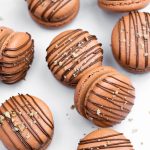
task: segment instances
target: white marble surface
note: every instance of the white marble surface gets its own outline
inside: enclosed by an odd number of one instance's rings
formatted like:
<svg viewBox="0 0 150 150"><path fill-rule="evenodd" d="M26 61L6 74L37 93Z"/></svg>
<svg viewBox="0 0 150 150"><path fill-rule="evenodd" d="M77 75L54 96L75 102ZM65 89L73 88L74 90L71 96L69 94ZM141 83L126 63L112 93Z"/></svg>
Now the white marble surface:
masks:
<svg viewBox="0 0 150 150"><path fill-rule="evenodd" d="M150 150L150 146L149 142L150 136L150 96L149 92L150 84L150 73L142 75L137 75L131 74L125 71L115 62L111 52L110 44L111 34L112 29L116 22L123 14L119 14L107 12L99 9L97 5L97 0L81 0L81 8L78 17L69 25L62 28L53 30L51 29L45 29L36 24L30 17L28 13L26 2L23 0L0 0L0 25L8 26L18 31L25 31L30 32L35 41L35 58L32 66L25 80L13 85L5 85L2 83L0 83L0 103L4 102L8 98L13 95L17 95L17 93L28 93L36 96L40 98L48 104L52 111L54 116L55 124L55 134L51 145L47 150L76 150L78 143L79 139L83 137L85 133L86 134L98 128L91 123L80 116L75 110L71 110L70 108L73 102L74 89L69 88L62 85L56 81L48 69L47 64L45 60L46 53L46 49L52 39L59 33L65 30L70 29L82 28L89 31L94 34L98 37L99 41L103 43L104 55L104 64L113 66L126 75L131 78L136 89L136 98L135 105L131 112L125 121L118 125L113 128L119 131L124 132L127 137L131 139L132 143L134 144L135 150ZM5 150L1 143L0 145L0 150ZM144 9L150 12L150 6ZM129 121L127 120L133 117L133 121ZM137 133L133 133L134 130L137 130Z"/></svg>

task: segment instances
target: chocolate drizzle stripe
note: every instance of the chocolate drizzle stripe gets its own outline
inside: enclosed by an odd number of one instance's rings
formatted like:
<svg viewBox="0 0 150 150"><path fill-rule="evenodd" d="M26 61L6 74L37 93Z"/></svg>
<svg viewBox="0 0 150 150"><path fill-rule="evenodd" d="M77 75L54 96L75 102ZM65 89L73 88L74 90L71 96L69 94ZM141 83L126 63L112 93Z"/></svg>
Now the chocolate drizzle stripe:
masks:
<svg viewBox="0 0 150 150"><path fill-rule="evenodd" d="M122 46L121 48L121 40L122 40L121 36L122 38L121 33L122 28L120 27L122 27L121 22L122 24L122 19L120 19L119 22L118 26L118 30L119 34L118 32L119 38L119 53L118 56L120 61L121 59L122 54L121 56L122 53L121 52L122 48L121 50Z"/></svg>
<svg viewBox="0 0 150 150"><path fill-rule="evenodd" d="M116 103L112 100L107 97L101 95L97 93L93 93L97 95L95 96L97 96L104 99L105 97L105 101L106 100L111 103L115 105L117 107L121 108L121 105L120 105ZM101 84L97 84L96 86L105 91L111 94L113 93L109 92L109 89L100 85ZM124 110L127 114L129 111L129 110L125 108ZM121 111L123 110L118 109L118 112L120 110ZM124 99L122 98L120 97L120 99ZM117 96L119 97L118 94Z"/></svg>
<svg viewBox="0 0 150 150"><path fill-rule="evenodd" d="M56 5L58 6L53 9L55 10L51 12L48 16L48 20L51 21L55 21L51 18L53 18L53 16L63 8L70 2L72 1L70 0L66 1L63 5L62 3L62 6L60 1L57 2L60 2L59 5ZM62 1L63 3L63 0Z"/></svg>
<svg viewBox="0 0 150 150"><path fill-rule="evenodd" d="M136 68L138 68L139 62L139 44L138 46L139 41L138 36L136 34L139 33L138 24L138 19L136 13L133 14L132 12L131 14L133 21L135 33L136 42L135 41L136 47Z"/></svg>
<svg viewBox="0 0 150 150"><path fill-rule="evenodd" d="M97 53L94 54L94 56L89 57L89 59L87 61L83 63L82 66L83 68L80 69L82 70L83 73L86 69L90 68L93 65L94 65L94 64L99 63L99 65L102 65L100 64L100 59L102 61L102 57L96 59L88 65L86 65L88 61L89 62L93 58L98 56L96 55ZM74 76L74 75L71 76L70 81L73 81L75 79L75 77L80 75L80 73L77 74L77 75ZM100 51L97 52L100 52L101 51L101 49L97 49L100 50ZM81 61L82 62L82 61ZM86 67L85 66L86 66ZM85 67L85 68L84 67Z"/></svg>
<svg viewBox="0 0 150 150"><path fill-rule="evenodd" d="M47 49L48 52L49 48L53 46L54 46L57 42L59 47L62 43L63 45L63 42L67 40L68 38L72 36L78 32L82 31L82 29L78 29L71 31L63 36L59 37L61 38L56 38L58 39L53 42L52 40L52 42L48 48ZM58 44L58 41L62 41L60 42Z"/></svg>
<svg viewBox="0 0 150 150"><path fill-rule="evenodd" d="M16 149L18 149L17 145L15 143L11 137L9 133L8 135L8 133L3 126L0 126L0 127L9 140ZM0 108L0 113L2 116L2 112Z"/></svg>
<svg viewBox="0 0 150 150"><path fill-rule="evenodd" d="M15 108L17 111L17 116L21 121L22 123L26 125L27 129L28 129L35 139L39 144L43 144L42 140L40 138L36 132L34 130L31 125L24 116L25 115L22 115L18 114L19 111L20 113L22 108L20 104L19 106L19 103L16 104L17 99L16 101L15 97L12 97L10 98L12 103L11 105L10 101L6 101L6 102L11 108L15 113ZM19 109L20 106L21 109Z"/></svg>
<svg viewBox="0 0 150 150"><path fill-rule="evenodd" d="M125 82L121 80L120 80L117 78L113 76L108 76L126 85L130 88L132 88L128 90L135 90L135 89L132 85L128 84Z"/></svg>
<svg viewBox="0 0 150 150"><path fill-rule="evenodd" d="M118 118L114 116L116 116L116 113L113 113L109 111L108 107L106 107L104 106L101 110L107 111L108 112L112 114L110 115L107 114L103 115L105 114L97 115L97 112L96 111L91 109L92 108L87 108L86 114L87 113L90 115L87 115L91 117L89 118L93 118L95 120L100 121L98 122L103 121L108 122L112 124L112 123L116 124L120 123L120 120L124 119L124 117L120 118L122 117ZM100 105L95 104L97 103L91 102L91 100L89 100L92 104L92 105L97 107L100 108L101 108Z"/></svg>
<svg viewBox="0 0 150 150"><path fill-rule="evenodd" d="M115 83L111 82L106 79L103 79L103 82L105 82L105 83L109 84L117 88L119 88L120 91L122 91L123 93L125 93L125 94L120 93L121 95L126 96L131 98L135 98L135 96L130 93L124 90L128 90L129 91L130 89L126 87L122 86L118 84L115 84ZM133 104L133 103L129 102L130 104ZM113 91L114 93L115 91ZM133 90L131 92L133 91ZM125 95L126 94L126 95Z"/></svg>
<svg viewBox="0 0 150 150"><path fill-rule="evenodd" d="M82 36L88 32L86 31L82 32L78 32L80 33L72 37L72 35L70 35L71 40L67 39L69 38L63 40L61 45L59 42L58 44L58 48L56 49L57 48L53 48L53 51L52 49L48 55L48 59L50 55L51 56L54 52L56 52L54 53L59 52L59 56L55 55L57 56L53 57L49 63L49 65L50 67L53 62L54 64L54 60L60 59L58 58L61 57L64 52L68 52L71 48L72 49L76 50L78 47L77 46L78 42L73 45L74 46L67 48L69 49L65 49L71 44L77 40Z"/></svg>
<svg viewBox="0 0 150 150"><path fill-rule="evenodd" d="M29 107L28 108L28 104L27 106L25 102L27 102L32 108L33 109L35 110L34 106L32 105L31 104L28 100L24 95L19 95L19 96L21 100L24 104L26 107L28 111L29 112L26 111L23 107L22 110L23 108L26 113L30 112L28 113L32 113ZM43 134L49 138L50 137L51 139L51 137L43 127L35 116L32 117L34 118L30 117L34 122L34 119L37 123L36 124L39 129L40 129ZM37 110L36 110L41 119L43 120L43 118Z"/></svg>
<svg viewBox="0 0 150 150"><path fill-rule="evenodd" d="M146 35L148 35L148 39L150 39L150 34L149 29L150 31L150 25L148 17L148 14L147 13L143 14L145 15L146 25ZM146 69L149 65L149 55L145 57L145 67ZM149 54L149 43L147 39L146 44L146 48L145 53Z"/></svg>
<svg viewBox="0 0 150 150"><path fill-rule="evenodd" d="M43 21L47 21L58 22L55 20L53 20L54 15L67 5L70 1L71 3L71 0L66 1L66 2L63 0L58 0L55 2L50 1L47 7L44 6L44 1L37 1L34 5L35 0L32 0L28 7L28 8L30 11L30 12L34 14L35 12L38 8L39 7L45 7L44 11L40 14L40 17L37 18L40 18L41 16L41 18ZM49 13L45 19L45 15L48 13L49 11ZM52 9L50 12L51 7ZM65 19L64 17L63 19Z"/></svg>
<svg viewBox="0 0 150 150"><path fill-rule="evenodd" d="M84 60L84 58L89 58L87 61L87 62L93 58L95 56L97 55L95 53L93 57L92 55L93 55L93 52L90 52L94 49L92 49L93 47L85 51L79 55L73 60L76 62L73 63L71 67L70 66L68 71L67 69L63 74L62 77L67 76L75 67L75 66L79 64L78 62L80 61L81 64ZM66 66L70 64L72 62L72 58L68 63L64 62L63 66L58 70L57 71L56 73L55 71L55 74ZM79 68L82 69L83 72L84 65L85 67L86 63L83 63L82 66L83 68ZM72 75L70 79L70 81L73 77L74 79L73 75ZM102 51L100 50L102 49L98 49L98 52ZM65 79L63 78L60 80L62 81Z"/></svg>
<svg viewBox="0 0 150 150"><path fill-rule="evenodd" d="M61 62L59 61L63 62L63 66L67 65L68 64L73 60L71 59L75 59L77 58L72 58L71 54L78 49L77 53L78 51L79 53L81 48L78 48L77 44L78 46L78 43L75 43L74 45L66 50L65 49L64 47L65 52L64 50L64 52L68 54L65 56L66 55L62 56L64 55L60 55L60 57L55 58L55 61ZM80 42L84 42L84 45L81 46L87 46L89 43L90 42L85 42L84 39ZM95 39L95 37L91 36L90 39L93 39L91 38ZM54 70L55 66L53 66L52 70ZM82 52L79 56L78 54L78 57L82 55ZM55 62L53 62L49 65L51 65ZM83 48L85 47L81 47ZM84 51L83 53L85 53Z"/></svg>
<svg viewBox="0 0 150 150"><path fill-rule="evenodd" d="M92 101L94 100L90 99L89 99L87 104L90 103L95 106L99 108L112 114L115 115L114 118L117 117L118 117L119 120L122 119L126 118L125 117L125 115L122 115L119 113L114 112L117 111L121 112L120 111L120 109L114 108L113 108L99 104L98 104ZM105 98L104 100L106 100ZM114 111L112 111L113 109ZM111 110L111 111L110 112L110 110ZM125 111L125 113L126 113L126 112ZM113 117L113 116L112 115L112 117Z"/></svg>
<svg viewBox="0 0 150 150"><path fill-rule="evenodd" d="M127 36L125 31L125 53L126 59L126 63L127 65L128 55L128 49ZM123 20L124 30L127 31L126 22L125 24L125 19L123 17ZM122 41L121 40L121 42L122 42Z"/></svg>
<svg viewBox="0 0 150 150"><path fill-rule="evenodd" d="M111 119L109 115L102 116L101 114L101 116L97 116L95 115L95 111L91 110L92 109L87 109L86 114L87 116L88 114L87 118L89 118L89 121L91 117L93 122L93 120L99 122L101 124L102 123L106 125L104 126L112 126L112 122L114 124L119 124L120 122L121 121L117 121L111 117ZM109 120L108 118L109 116Z"/></svg>
<svg viewBox="0 0 150 150"><path fill-rule="evenodd" d="M111 139L113 137L124 135L121 133L117 133L119 134L114 134L106 136L99 137L86 140L82 139L84 140L81 140L79 144L81 145L84 144L90 144L92 142L97 142L99 139L100 141L99 142L100 142L102 141L100 140L105 140L109 138L112 140L114 139Z"/></svg>
<svg viewBox="0 0 150 150"><path fill-rule="evenodd" d="M48 118L47 114L44 113L44 112L38 104L34 99L32 96L30 96L29 94L27 94L28 97L31 98L31 99L41 112L43 114L43 116L45 116L45 118L47 119L47 121L42 117L39 112L39 114L44 122L44 121L51 129L54 129L54 126L51 120ZM48 121L49 123L46 122ZM30 102L28 101L28 102ZM49 124L49 123L51 123Z"/></svg>
<svg viewBox="0 0 150 150"><path fill-rule="evenodd" d="M27 150L33 150L31 145L28 144L25 139L21 134L20 132L16 131L14 132L20 141L24 146L24 148L25 146ZM15 127L12 122L11 119L7 118L6 119L9 125L12 130L13 131ZM2 106L6 112L7 110L8 112L8 110L3 103Z"/></svg>
<svg viewBox="0 0 150 150"><path fill-rule="evenodd" d="M131 39L132 41L131 35L132 37L131 32L131 20L132 22L131 17L129 14L129 47L128 45L129 49L129 55L128 53L129 57L128 55L127 65L129 65L131 60L130 61L131 57L131 46L132 42Z"/></svg>

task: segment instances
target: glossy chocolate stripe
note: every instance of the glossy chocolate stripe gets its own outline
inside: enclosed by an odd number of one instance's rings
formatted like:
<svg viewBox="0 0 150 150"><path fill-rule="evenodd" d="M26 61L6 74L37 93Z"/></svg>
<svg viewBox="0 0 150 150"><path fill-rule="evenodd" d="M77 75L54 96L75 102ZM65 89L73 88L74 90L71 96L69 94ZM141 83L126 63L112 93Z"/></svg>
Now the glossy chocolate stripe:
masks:
<svg viewBox="0 0 150 150"><path fill-rule="evenodd" d="M31 145L29 145L26 141L26 139L22 136L20 132L16 131L14 132L20 141L26 148L28 150L33 150ZM15 127L12 122L11 119L7 118L6 119L11 129L13 130ZM5 111L9 111L5 106L3 103L2 106L3 107Z"/></svg>
<svg viewBox="0 0 150 150"><path fill-rule="evenodd" d="M100 123L101 123L101 122L107 126L112 126L112 122L114 124L119 124L120 123L117 119L117 122L114 118L114 121L111 116L111 119L108 119L109 115L105 115L105 118L103 115L99 116L96 116L95 111L91 110L92 109L87 109L86 113L86 117L90 119L88 120L92 120L93 122L96 121Z"/></svg>
<svg viewBox="0 0 150 150"><path fill-rule="evenodd" d="M17 112L16 111L17 115L17 116L21 121L22 123L26 125L27 129L28 129L35 139L39 144L43 144L42 140L40 138L33 128L32 127L31 125L24 116L25 115L21 115L17 113L19 112L22 112L21 108L22 110L22 108L20 104L18 102L16 105L16 101L15 97L12 97L10 98L11 102L10 101L6 101L7 104L11 107L14 112L16 108ZM20 106L21 109L19 109Z"/></svg>
<svg viewBox="0 0 150 150"><path fill-rule="evenodd" d="M0 127L4 133L10 141L15 148L18 149L17 145L15 143L11 137L9 133L8 135L8 133L3 126L0 126ZM3 115L1 109L0 110L0 115Z"/></svg>
<svg viewBox="0 0 150 150"><path fill-rule="evenodd" d="M77 45L79 42L78 41L76 42L74 41L78 40L78 38L82 37L83 35L87 33L87 31L81 32L83 31L79 32L80 33L72 37L72 36L71 34L69 39L68 38L63 40L61 43L57 43L58 47L59 48L54 48L53 51L52 49L48 55L48 59L49 57L49 56L53 54L55 51L55 54L58 50L60 52L61 51L60 55L61 54L64 52L70 51L68 50L75 48L73 47L78 48ZM75 44L73 46L68 48L69 49L65 49L69 46L71 45L69 44L73 44L71 43L75 42ZM53 59L49 62L53 63L54 59L58 58L57 57L56 55L54 58L51 58ZM69 40L70 38L72 40ZM61 44L62 42L62 46Z"/></svg>
<svg viewBox="0 0 150 150"><path fill-rule="evenodd" d="M45 117L48 121L49 123L47 123L47 122L40 114L39 112L39 114L44 122L50 127L51 127L53 130L54 126L52 122L48 117L47 114L44 113L44 112L38 104L34 99L33 97L28 94L26 95L31 99L41 112L43 115L44 117L45 115ZM50 123L50 125L48 124ZM29 101L28 100L28 102L29 102Z"/></svg>
<svg viewBox="0 0 150 150"><path fill-rule="evenodd" d="M97 114L96 110L92 110L91 108L87 107L86 106L87 109L86 114L87 112L87 111L92 112L93 112L93 116L90 116L94 119L97 119L98 120L102 118L103 120L108 121L111 123L112 123L112 122L116 124L116 123L120 123L120 120L125 119L123 118L125 117L120 115L119 117L117 113L110 111L109 112L109 108L104 106L102 107L102 105L97 104L93 102L91 102L93 101L89 99L88 101L90 105L90 103L94 106L98 108L102 108L103 111L105 111L109 113L111 113L111 115L102 113L101 115L97 115ZM116 116L117 114L117 118Z"/></svg>
<svg viewBox="0 0 150 150"><path fill-rule="evenodd" d="M103 140L107 140L109 137L111 141L112 140L116 140L115 139L111 139L113 137L119 136L124 134L120 133L117 133L119 134L114 134L106 136L99 137L86 140L81 140L79 144L79 145L86 144L90 144L92 141L92 143L95 142L101 142ZM101 141L98 141L99 140Z"/></svg>
<svg viewBox="0 0 150 150"><path fill-rule="evenodd" d="M26 108L25 110L22 106L22 108L26 113L30 112L28 113L32 113L29 107L28 106L27 104L26 106L26 102L33 108L31 109L35 110L33 106L34 105L31 105L31 104L25 96L21 95L19 95L19 97L22 102L26 107ZM30 116L31 120L35 121L34 120L37 122L36 124L39 129L40 129L43 134L49 138L50 136L47 132L42 126L39 122L37 118L33 116L33 118L31 117ZM37 112L38 114L43 121L43 116L42 118L37 110Z"/></svg>
<svg viewBox="0 0 150 150"><path fill-rule="evenodd" d="M55 20L53 20L53 16L68 4L71 0L69 0L65 2L65 0L58 0L55 2L50 1L47 7L46 6L44 10L40 15L41 19L44 21L50 21L55 22ZM41 1L37 1L34 5L32 4L36 1L34 0L32 0L28 7L32 14L33 12L33 15L38 8L39 7L45 7L43 6L44 4L44 0L43 2ZM44 16L48 13L46 12L50 11L47 17L45 18ZM51 7L52 9L50 12ZM63 19L65 19L64 17Z"/></svg>
<svg viewBox="0 0 150 150"><path fill-rule="evenodd" d="M63 66L62 66L55 71L54 74L58 73L60 70L61 69L65 66L69 65L72 61L73 60L77 59L76 60L77 64L80 64L77 62L80 58L80 63L83 59L84 60L83 56L87 57L85 56L86 52L87 52L87 53L91 51L92 49L93 51L93 47L88 49L89 50L84 51L76 57L74 58L72 58L71 54L75 51L76 51L77 48L78 50L76 53L80 52L81 50L82 49L90 43L92 39L95 40L95 37L90 37L92 38L88 40L90 41L84 41L84 38L83 41L80 42L84 42L84 46L83 44L81 48L79 48L77 47L78 43L76 44L74 48L73 47L68 50L70 50L67 55L67 60L65 55L63 58L59 59L56 60L59 62L61 62L59 61L63 62Z"/></svg>

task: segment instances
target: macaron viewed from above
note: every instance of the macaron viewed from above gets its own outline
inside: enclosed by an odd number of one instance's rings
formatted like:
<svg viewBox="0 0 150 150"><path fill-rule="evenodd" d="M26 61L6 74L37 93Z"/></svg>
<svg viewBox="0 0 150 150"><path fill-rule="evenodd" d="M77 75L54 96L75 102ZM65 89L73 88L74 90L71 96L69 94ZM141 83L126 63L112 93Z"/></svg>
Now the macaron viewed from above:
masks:
<svg viewBox="0 0 150 150"><path fill-rule="evenodd" d="M138 10L143 8L147 6L150 2L150 0L98 0L98 3L101 8L112 11L121 12L126 12Z"/></svg>
<svg viewBox="0 0 150 150"><path fill-rule="evenodd" d="M103 149L112 150L134 150L134 149L129 139L126 138L123 134L111 129L107 128L103 128L95 131L89 134L81 140L80 141L77 150L99 150Z"/></svg>
<svg viewBox="0 0 150 150"><path fill-rule="evenodd" d="M19 94L18 96L14 96L5 102L0 106L0 139L6 147L7 149L12 150L46 150L52 139L54 130L53 120L51 112L47 105L39 99L33 96L26 94L27 95Z"/></svg>
<svg viewBox="0 0 150 150"><path fill-rule="evenodd" d="M117 23L114 28L112 34L112 48L113 54L119 64L129 71L135 73L142 73L150 71L150 15L149 13L141 12L132 12L127 15L128 16L123 16Z"/></svg>
<svg viewBox="0 0 150 150"><path fill-rule="evenodd" d="M77 15L79 10L80 5L80 1L78 0L26 0L28 5L28 9L31 16L36 22L46 27L56 27L63 26L70 23Z"/></svg>
<svg viewBox="0 0 150 150"><path fill-rule="evenodd" d="M3 83L10 84L15 83L25 78L27 71L28 71L33 60L34 50L34 43L29 33L20 32L16 32L9 28L5 27L0 27L0 81L5 82Z"/></svg>
<svg viewBox="0 0 150 150"><path fill-rule="evenodd" d="M71 86L76 86L76 85L83 75L90 70L94 68L102 65L103 55L103 51L101 47L101 45L97 40L96 36L90 35L91 34L87 31L83 31L82 29L77 29L75 30L69 30L64 32L60 34L52 41L50 45L47 49L47 55L46 59L48 63L49 68L57 79L63 83L63 84Z"/></svg>
<svg viewBox="0 0 150 150"><path fill-rule="evenodd" d="M76 88L74 100L75 102L75 106L77 110L82 116L91 121L98 126L103 127L110 127L115 125L121 123L122 120L124 120L131 110L131 109L134 104L135 94L135 90L130 81L127 77L124 76L119 73L114 69L110 67L104 66L100 67L98 67L86 73L81 79L78 84Z"/></svg>

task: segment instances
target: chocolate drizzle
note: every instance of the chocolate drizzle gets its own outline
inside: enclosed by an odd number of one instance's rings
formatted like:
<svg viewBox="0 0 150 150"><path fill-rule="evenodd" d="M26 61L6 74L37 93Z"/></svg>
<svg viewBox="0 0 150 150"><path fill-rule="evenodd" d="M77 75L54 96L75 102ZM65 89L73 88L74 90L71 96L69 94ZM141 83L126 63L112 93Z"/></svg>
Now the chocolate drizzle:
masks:
<svg viewBox="0 0 150 150"><path fill-rule="evenodd" d="M150 60L149 62L150 56L149 50L150 48L150 14L148 13L130 12L128 16L122 17L119 22L118 24L119 40L119 49L118 56L116 53L115 56L123 66L132 71L133 70L134 71L141 72L150 70ZM116 51L115 47L112 51Z"/></svg>
<svg viewBox="0 0 150 150"><path fill-rule="evenodd" d="M38 18L43 20L45 22L55 22L59 21L64 20L72 15L73 11L70 15L66 16L66 15L62 18L61 18L58 20L54 17L56 13L58 13L60 11L67 5L72 1L70 0L30 0L30 2L28 2L28 8L33 15ZM38 15L35 13L37 10L38 14ZM41 8L41 12L40 10Z"/></svg>
<svg viewBox="0 0 150 150"><path fill-rule="evenodd" d="M31 62L32 63L34 52L34 43L32 39L31 40L31 35L28 33L21 33L13 32L5 39L1 45L1 52L0 57L1 55L0 64L0 80L5 83L10 84L17 82L22 79L24 79L25 76L27 72L30 67ZM18 36L19 33L21 37L22 34L24 34L29 38L25 40L23 44L17 47L8 48L7 45L10 44L16 39L13 38ZM7 44L6 46L3 46L4 43L5 45L5 40L7 40Z"/></svg>
<svg viewBox="0 0 150 150"><path fill-rule="evenodd" d="M92 88L86 96L86 98L84 104L84 109L86 117L93 121L94 122L100 122L98 123L102 126L112 126L112 125L120 123L121 121L125 119L125 118L130 111L134 103L133 102L134 98L135 100L134 91L134 87L122 80L120 76L113 74L112 75L108 75L103 79L99 81L95 81L95 82Z"/></svg>
<svg viewBox="0 0 150 150"><path fill-rule="evenodd" d="M128 148L129 150L133 150L133 146L131 144L130 140L126 139L123 135L122 133L112 133L108 131L110 133L108 133L104 136L100 134L99 133L99 137L92 138L84 140L84 139L80 141L78 150L92 150L107 149L124 148ZM108 129L104 129L102 130L106 130ZM91 147L90 145L91 143Z"/></svg>
<svg viewBox="0 0 150 150"><path fill-rule="evenodd" d="M80 76L85 71L91 67L97 64L99 66L101 65L103 57L103 51L100 44L96 41L97 39L95 36L91 35L86 31L82 31L81 29L76 29L78 30L69 31L64 35L57 39L52 43L50 45L47 49L47 55L46 59L48 63L48 66L55 76L61 81L67 84L72 85L76 85L78 76ZM61 71L62 72L60 77L58 77L58 73L59 75Z"/></svg>
<svg viewBox="0 0 150 150"><path fill-rule="evenodd" d="M0 114L5 116L6 121L0 126L0 128L4 133L16 150L19 149L31 150L38 149L45 147L51 140L53 135L54 126L52 121L48 118L49 114L45 114L40 105L38 103L37 99L29 95L24 95L20 94L16 97L12 97L3 104L0 108ZM15 144L18 142L14 140L17 138L21 146L22 147L17 147L19 146ZM8 125L11 130L12 134L7 132L7 129ZM13 112L17 113L16 114L15 118L11 113ZM32 142L37 144L33 144L33 146L30 141L29 141L31 137L31 141L35 140ZM10 117L5 115L6 111L9 115L10 112ZM18 127L19 125L23 125L23 129ZM29 134L25 137L25 133ZM19 124L16 126L17 122ZM7 123L7 128L6 126ZM16 136L15 138L13 137ZM3 139L2 140L4 143Z"/></svg>

